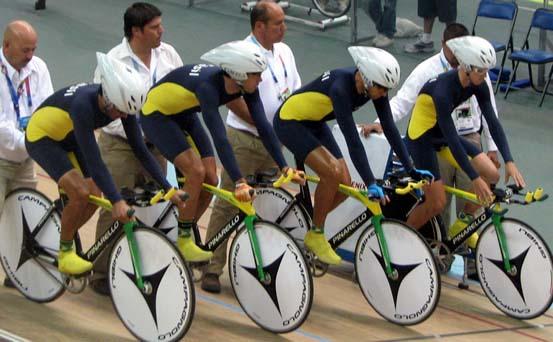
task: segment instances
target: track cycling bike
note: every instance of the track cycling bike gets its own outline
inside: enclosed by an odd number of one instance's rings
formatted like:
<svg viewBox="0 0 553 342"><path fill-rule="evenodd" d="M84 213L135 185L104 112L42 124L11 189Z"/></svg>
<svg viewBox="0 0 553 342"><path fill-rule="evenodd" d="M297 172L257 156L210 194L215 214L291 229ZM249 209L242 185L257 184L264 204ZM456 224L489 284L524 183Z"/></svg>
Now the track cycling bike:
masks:
<svg viewBox="0 0 553 342"><path fill-rule="evenodd" d="M325 228L325 233L332 248L336 249L355 235L355 252L343 258L354 263L356 278L364 296L369 303L381 316L394 323L402 325L410 325L419 323L427 319L433 312L438 302L440 294L440 276L431 251L424 239L415 231L398 220L386 218L382 215L382 209L378 200L368 198L365 191L341 184L339 191L358 201L364 209L351 221L338 220L332 223L334 228L340 227L335 233ZM295 196L280 186L285 182L282 175L275 183L272 174L260 174L254 182L257 186L254 204L260 216L264 219L275 222L288 230L300 243L311 224L310 214L304 203L310 208L311 203L307 185L300 187L301 191ZM383 184L387 192L407 193L414 188L420 188L424 183L405 182L401 184ZM311 254L310 262L314 276L320 276L326 273L328 265L322 264ZM318 182L318 177L309 176L305 178L311 182ZM340 206L332 211L340 217ZM328 217L324 227L330 227Z"/></svg>
<svg viewBox="0 0 553 342"><path fill-rule="evenodd" d="M240 202L235 198L233 193L204 183L203 189L225 200L237 208L237 212L221 229L213 238L202 243L197 226L192 232L198 246L205 250L214 251L236 231L236 234L230 248L228 263L229 276L233 291L244 312L260 327L274 333L284 333L292 331L300 327L307 317L312 306L313 286L310 270L301 249L291 235L273 223L259 219L251 202ZM143 220L155 228L159 228L176 242L176 218L178 214L172 203L161 203L151 206L150 198L156 193L155 189L148 186L125 199L138 211L136 215L139 221ZM195 274L202 274L205 263L189 263ZM178 181L181 188L185 179L179 176ZM197 275L196 280L202 279Z"/></svg>
<svg viewBox="0 0 553 342"><path fill-rule="evenodd" d="M195 312L195 294L191 273L179 252L163 233L131 221L125 225L116 220L111 226L88 250L84 252L78 232L74 241L77 253L86 260L94 262L101 253L110 252L108 282L112 301L117 314L127 329L139 340L150 341L175 341L183 337L190 327ZM61 229L61 213L67 200L64 195L53 202L37 190L21 188L10 192L6 198L4 208L0 218L0 259L6 275L12 282L17 290L30 300L37 302L50 302L62 295L65 290L74 293L81 293L86 287L91 273L75 276L69 276L58 272L57 261ZM89 202L109 210L111 206L108 200L90 195ZM170 198L173 193L169 192L165 198ZM113 242L109 251L106 246Z"/></svg>

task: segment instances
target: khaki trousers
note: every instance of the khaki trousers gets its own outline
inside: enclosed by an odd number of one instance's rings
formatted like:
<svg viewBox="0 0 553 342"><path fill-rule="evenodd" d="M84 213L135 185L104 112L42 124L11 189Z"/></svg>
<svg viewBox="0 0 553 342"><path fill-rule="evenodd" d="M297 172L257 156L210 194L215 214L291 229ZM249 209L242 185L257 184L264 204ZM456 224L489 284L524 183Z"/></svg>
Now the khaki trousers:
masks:
<svg viewBox="0 0 553 342"><path fill-rule="evenodd" d="M25 161L18 163L2 159L0 159L0 212L2 211L6 195L12 190L23 187L36 189L37 183L36 174L34 168L34 163L31 158L27 158Z"/></svg>
<svg viewBox="0 0 553 342"><path fill-rule="evenodd" d="M143 184L147 181L151 179L143 168L139 160L136 158L132 149L126 140L122 138L108 134L102 131L99 136L98 143L102 158L113 179L115 184L118 189L125 187L132 189ZM112 245L108 245L104 250L97 260L94 266L94 279L101 279L107 276L109 257L109 252ZM96 239L102 236L105 232L113 223L111 212L101 209L96 229ZM150 150L163 168L165 174L166 168L166 161L161 155L157 149Z"/></svg>
<svg viewBox="0 0 553 342"><path fill-rule="evenodd" d="M271 169L276 167L275 162L265 148L260 138L256 137L250 133L235 129L231 127L227 127L227 133L228 139L232 147L240 170L243 176L250 175L260 171ZM237 209L225 201L216 197L208 226L206 235L208 240L218 233L223 226L237 213ZM221 275L227 259L227 248L228 240L226 240L214 251L214 256L207 267L206 272ZM223 170L221 178L221 188L234 192L234 185L227 172Z"/></svg>
<svg viewBox="0 0 553 342"><path fill-rule="evenodd" d="M471 190L472 183L471 181L464 171L457 169L442 158L438 158L438 160L441 178L446 186L454 186L462 190L469 191ZM452 195L446 192L446 203L444 211L442 213L442 218L447 228L451 225L453 221L451 217L451 210L450 206L452 201ZM480 133L475 132L462 136L476 145L481 149ZM466 202L467 201L456 196L455 211L457 217L460 212L462 212Z"/></svg>

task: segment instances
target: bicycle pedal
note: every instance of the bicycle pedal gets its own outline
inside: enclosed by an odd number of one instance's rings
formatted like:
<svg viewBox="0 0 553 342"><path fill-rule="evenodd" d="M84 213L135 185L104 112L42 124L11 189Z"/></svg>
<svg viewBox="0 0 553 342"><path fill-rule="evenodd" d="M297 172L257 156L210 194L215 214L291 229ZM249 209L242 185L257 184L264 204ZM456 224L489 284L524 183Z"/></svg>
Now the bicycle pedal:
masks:
<svg viewBox="0 0 553 342"><path fill-rule="evenodd" d="M87 276L82 275L79 275L75 276L68 276L65 280L64 286L67 291L74 294L78 294L83 292L84 290L88 285L89 281L89 277ZM87 274L91 273L92 272L87 272Z"/></svg>

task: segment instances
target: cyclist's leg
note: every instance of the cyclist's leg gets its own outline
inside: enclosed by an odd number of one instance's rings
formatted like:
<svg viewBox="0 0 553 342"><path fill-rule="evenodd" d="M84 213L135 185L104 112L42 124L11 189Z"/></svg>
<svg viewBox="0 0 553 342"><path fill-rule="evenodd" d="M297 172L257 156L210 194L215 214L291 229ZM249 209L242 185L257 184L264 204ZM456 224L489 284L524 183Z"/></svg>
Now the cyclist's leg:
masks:
<svg viewBox="0 0 553 342"><path fill-rule="evenodd" d="M282 143L293 153L298 161L303 162L319 175L320 181L315 191L313 226L306 236L304 242L307 248L314 252L323 262L331 264L336 264L340 263L341 259L332 249L324 236L324 224L326 216L333 206L333 202L338 191L338 186L342 179L342 164L323 146L316 136L319 129L317 126L327 124L324 122L304 122L292 120L282 120L277 113L274 120L274 129Z"/></svg>
<svg viewBox="0 0 553 342"><path fill-rule="evenodd" d="M188 134L201 158L201 162L205 170L205 174L203 182L212 185L216 186L218 181L216 171L216 162L211 142L196 113L186 118L181 125ZM202 191L199 196L198 203L194 217L198 219L201 217L211 202L212 194L206 191Z"/></svg>
<svg viewBox="0 0 553 342"><path fill-rule="evenodd" d="M442 158L438 158L438 161L441 179L445 185L452 186L456 186L457 173L458 173L456 168L448 162ZM443 221L448 227L451 223L451 213L452 195L446 192L446 200L443 213L441 213Z"/></svg>
<svg viewBox="0 0 553 342"><path fill-rule="evenodd" d="M148 115L141 116L141 125L147 139L156 146L165 158L173 163L179 172L187 178L183 188L189 195L186 208L179 211L179 236L177 240L178 249L187 261L203 261L208 259L212 256L212 252L205 252L196 246L191 236L191 228L194 223L195 216L198 205L199 195L205 176L205 169L197 152L191 147L186 138L180 123L176 121L177 119L156 112Z"/></svg>
<svg viewBox="0 0 553 342"><path fill-rule="evenodd" d="M435 181L424 188L425 197L425 201L414 209L407 220L407 224L417 229L421 227L433 217L440 214L443 210L446 201L444 188L439 169L437 157L435 150L430 134L425 134L415 140L408 139L406 144L414 162L416 168L429 170L435 177Z"/></svg>
<svg viewBox="0 0 553 342"><path fill-rule="evenodd" d="M315 132L317 138L322 144L331 154L337 161L339 165L339 183L348 185L351 184L351 179L347 165L344 159L339 147L336 142L327 124L323 125L319 125L317 130ZM340 192L336 192L333 200L327 199L332 205L329 212L335 208L348 197Z"/></svg>

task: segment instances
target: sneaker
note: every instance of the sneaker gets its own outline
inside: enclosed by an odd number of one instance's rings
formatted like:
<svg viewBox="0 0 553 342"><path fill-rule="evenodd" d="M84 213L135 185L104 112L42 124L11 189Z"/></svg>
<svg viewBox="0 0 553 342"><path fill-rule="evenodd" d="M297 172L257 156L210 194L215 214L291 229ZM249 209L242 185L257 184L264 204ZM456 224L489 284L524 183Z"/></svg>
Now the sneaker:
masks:
<svg viewBox="0 0 553 342"><path fill-rule="evenodd" d="M407 44L406 44L404 48L405 52L410 53L420 53L424 52L426 53L434 51L434 42L432 41L428 42L424 42L421 37L418 40L413 43Z"/></svg>
<svg viewBox="0 0 553 342"><path fill-rule="evenodd" d="M60 249L58 256L58 270L64 274L75 275L79 275L85 273L93 269L93 264L77 255L74 250L66 251L61 251Z"/></svg>
<svg viewBox="0 0 553 342"><path fill-rule="evenodd" d="M179 237L177 240L177 247L184 259L188 262L196 262L207 261L213 257L213 253L210 251L205 251L198 247L193 240L192 237Z"/></svg>
<svg viewBox="0 0 553 342"><path fill-rule="evenodd" d="M92 281L90 285L93 291L100 295L104 296L108 296L110 295L110 291L109 286L107 279L103 278L105 279L97 279Z"/></svg>
<svg viewBox="0 0 553 342"><path fill-rule="evenodd" d="M319 258L320 261L331 265L338 265L341 261L341 257L335 253L326 239L323 233L319 233L312 230L307 232L304 241L304 245Z"/></svg>
<svg viewBox="0 0 553 342"><path fill-rule="evenodd" d="M15 287L12 281L7 277L6 276L3 282L3 286L7 288L15 288Z"/></svg>
<svg viewBox="0 0 553 342"><path fill-rule="evenodd" d="M221 292L221 287L218 275L213 273L205 273L203 277L201 285L201 288L206 291L211 293L215 293L217 294Z"/></svg>
<svg viewBox="0 0 553 342"><path fill-rule="evenodd" d="M384 35L379 33L373 40L373 46L374 46L378 48L384 48L389 46L393 44L393 39L391 39Z"/></svg>

